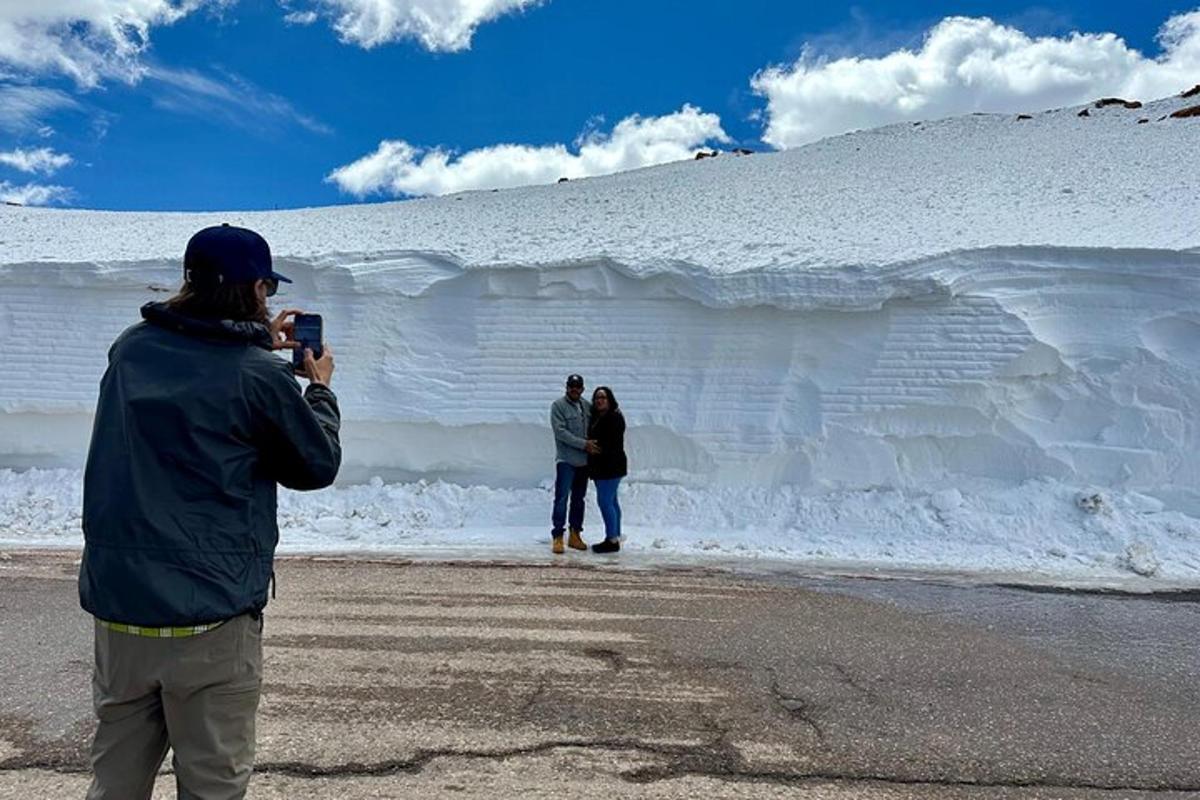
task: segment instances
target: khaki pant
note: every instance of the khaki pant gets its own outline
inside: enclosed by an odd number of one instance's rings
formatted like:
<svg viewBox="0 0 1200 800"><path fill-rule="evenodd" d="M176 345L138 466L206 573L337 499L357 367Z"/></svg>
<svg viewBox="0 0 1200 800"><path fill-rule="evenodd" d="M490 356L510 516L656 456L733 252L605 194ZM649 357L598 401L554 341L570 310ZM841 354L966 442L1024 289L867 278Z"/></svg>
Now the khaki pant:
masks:
<svg viewBox="0 0 1200 800"><path fill-rule="evenodd" d="M179 800L239 800L244 797L253 768L255 748L255 718L261 690L262 641L261 620L242 615L209 632L179 639L155 639L112 631L95 624L94 704L99 723L91 754L94 777L86 800L149 800L157 772L169 747L174 751L173 761Z"/></svg>

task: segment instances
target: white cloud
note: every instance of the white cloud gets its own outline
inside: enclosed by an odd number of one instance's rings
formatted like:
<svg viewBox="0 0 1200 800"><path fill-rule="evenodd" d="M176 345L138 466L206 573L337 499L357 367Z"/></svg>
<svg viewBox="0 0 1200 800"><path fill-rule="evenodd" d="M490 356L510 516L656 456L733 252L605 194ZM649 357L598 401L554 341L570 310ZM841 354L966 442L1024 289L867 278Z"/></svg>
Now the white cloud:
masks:
<svg viewBox="0 0 1200 800"><path fill-rule="evenodd" d="M146 72L140 58L149 46L151 27L171 24L204 5L220 6L237 0L3 0L0 4L0 64L29 75L61 74L69 77L82 87L91 88L108 78L134 82Z"/></svg>
<svg viewBox="0 0 1200 800"><path fill-rule="evenodd" d="M154 103L161 108L210 120L216 119L251 132L266 134L286 126L297 125L316 133L327 134L331 132L330 128L317 120L300 112L286 99L271 93L232 73L223 73L217 77L211 77L192 70L177 70L155 67L147 72L148 79L160 88L155 92Z"/></svg>
<svg viewBox="0 0 1200 800"><path fill-rule="evenodd" d="M561 144L537 147L510 143L470 151L457 157L443 149L423 150L400 140L383 141L375 152L335 170L326 178L345 192L361 197L378 193L397 195L438 195L473 189L486 189L552 183L561 177L576 178L612 173L694 157L696 149L711 141L729 141L717 117L686 104L679 112L659 117L630 116L618 123L609 136L592 130L575 142L576 153Z"/></svg>
<svg viewBox="0 0 1200 800"><path fill-rule="evenodd" d="M317 12L309 10L302 12L289 12L284 17L284 21L290 25L307 26L316 22L318 18Z"/></svg>
<svg viewBox="0 0 1200 800"><path fill-rule="evenodd" d="M73 159L69 155L57 153L50 148L41 148L26 150L20 148L9 151L0 151L0 163L26 173L40 173L46 175L52 175L60 169L72 163Z"/></svg>
<svg viewBox="0 0 1200 800"><path fill-rule="evenodd" d="M0 203L14 203L22 205L34 206L47 205L54 203L67 202L72 195L71 190L63 186L31 184L17 185L4 181L0 181Z"/></svg>
<svg viewBox="0 0 1200 800"><path fill-rule="evenodd" d="M537 5L546 0L309 0L325 11L342 41L368 48L406 39L414 39L428 50L453 52L468 49L477 27L504 15Z"/></svg>
<svg viewBox="0 0 1200 800"><path fill-rule="evenodd" d="M15 134L24 134L45 129L41 121L52 114L62 110L77 110L80 104L61 90L23 85L0 84L0 132Z"/></svg>
<svg viewBox="0 0 1200 800"><path fill-rule="evenodd" d="M768 68L753 76L752 88L767 99L765 141L778 148L792 147L846 131L913 119L927 119L976 111L999 112L1031 111L1082 103L1107 95L1149 100L1180 92L1200 81L1200 14L1200 10L1172 17L1161 28L1158 39L1163 51L1160 56L1148 58L1111 33L1036 38L986 18L950 17L930 29L919 51L901 49L878 58L841 58L826 61L807 52L794 65Z"/></svg>

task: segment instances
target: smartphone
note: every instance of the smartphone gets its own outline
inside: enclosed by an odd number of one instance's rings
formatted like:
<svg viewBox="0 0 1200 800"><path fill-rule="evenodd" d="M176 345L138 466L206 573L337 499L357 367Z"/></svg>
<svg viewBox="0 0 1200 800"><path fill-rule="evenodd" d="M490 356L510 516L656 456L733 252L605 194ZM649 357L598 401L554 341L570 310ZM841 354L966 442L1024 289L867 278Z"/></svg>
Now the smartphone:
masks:
<svg viewBox="0 0 1200 800"><path fill-rule="evenodd" d="M322 355L323 329L323 321L321 315L313 314L296 314L293 319L294 326L293 337L301 346L292 350L294 371L304 372L304 348L311 349L315 358L319 359Z"/></svg>

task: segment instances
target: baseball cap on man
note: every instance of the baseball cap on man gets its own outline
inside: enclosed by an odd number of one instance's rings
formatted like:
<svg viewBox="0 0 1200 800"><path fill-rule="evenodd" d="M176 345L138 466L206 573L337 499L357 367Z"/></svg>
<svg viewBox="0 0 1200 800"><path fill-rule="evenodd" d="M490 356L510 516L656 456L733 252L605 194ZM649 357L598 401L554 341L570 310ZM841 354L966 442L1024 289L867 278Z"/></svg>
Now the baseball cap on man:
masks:
<svg viewBox="0 0 1200 800"><path fill-rule="evenodd" d="M260 279L291 283L290 279L273 271L270 249L264 238L254 231L225 223L203 229L192 236L187 245L184 258L184 277L186 282L197 285L236 284L251 283Z"/></svg>
<svg viewBox="0 0 1200 800"><path fill-rule="evenodd" d="M566 384L567 388L573 388L577 387L582 388L584 385L584 381L582 376L577 374L572 374L567 377Z"/></svg>

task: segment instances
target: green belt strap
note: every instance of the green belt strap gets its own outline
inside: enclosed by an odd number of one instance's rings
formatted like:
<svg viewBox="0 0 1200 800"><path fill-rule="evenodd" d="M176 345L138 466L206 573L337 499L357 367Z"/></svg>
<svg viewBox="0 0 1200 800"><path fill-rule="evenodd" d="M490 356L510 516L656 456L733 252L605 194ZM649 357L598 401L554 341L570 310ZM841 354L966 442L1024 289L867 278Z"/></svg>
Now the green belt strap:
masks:
<svg viewBox="0 0 1200 800"><path fill-rule="evenodd" d="M111 622L97 619L98 624L111 631L150 638L186 638L213 630L224 624L224 621L209 624L175 627L144 627Z"/></svg>

